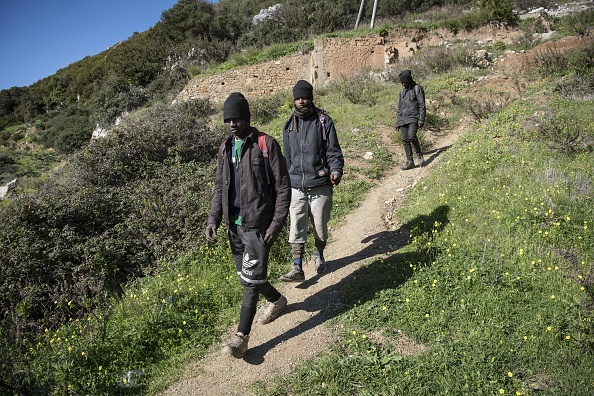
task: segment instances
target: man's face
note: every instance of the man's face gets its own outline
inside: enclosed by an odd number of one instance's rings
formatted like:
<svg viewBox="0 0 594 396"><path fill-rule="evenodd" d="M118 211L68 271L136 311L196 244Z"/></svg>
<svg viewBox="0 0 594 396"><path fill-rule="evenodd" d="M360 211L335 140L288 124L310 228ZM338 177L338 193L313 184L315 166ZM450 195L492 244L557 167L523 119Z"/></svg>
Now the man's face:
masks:
<svg viewBox="0 0 594 396"><path fill-rule="evenodd" d="M311 100L307 98L298 98L294 100L295 108L299 110L303 110L307 108L311 103Z"/></svg>
<svg viewBox="0 0 594 396"><path fill-rule="evenodd" d="M236 118L224 119L224 121L226 126L230 133L240 139L244 139L248 134L249 121L244 120Z"/></svg>

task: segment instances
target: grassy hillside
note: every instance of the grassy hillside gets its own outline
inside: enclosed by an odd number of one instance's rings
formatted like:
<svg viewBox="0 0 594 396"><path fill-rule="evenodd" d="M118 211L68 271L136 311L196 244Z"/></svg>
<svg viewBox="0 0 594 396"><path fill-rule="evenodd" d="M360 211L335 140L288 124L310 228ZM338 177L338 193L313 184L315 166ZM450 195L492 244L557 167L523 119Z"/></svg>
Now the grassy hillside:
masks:
<svg viewBox="0 0 594 396"><path fill-rule="evenodd" d="M395 253L366 264L338 285L342 304L349 307L334 322L343 333L332 351L314 363L308 362L272 384L262 382L253 388L258 395L298 394L311 395L376 394L389 395L465 394L480 395L508 394L587 395L594 385L594 235L592 231L594 188L593 184L594 104L590 93L578 99L564 97L562 88L571 78L566 75L546 79L513 103L465 131L458 143L444 154L438 166L412 190L403 208L394 215L412 229L410 243Z"/></svg>
<svg viewBox="0 0 594 396"><path fill-rule="evenodd" d="M594 242L591 230L594 124L591 80L583 72L591 69L592 45L585 51L558 56L553 67L550 57L543 55L530 71L534 78L546 77L517 100L472 125L455 147L444 153L439 166L412 191L404 208L394 215L412 228L411 242L392 256L367 264L340 285L342 303L350 307L337 320L346 330L331 354L297 369L293 375L255 386L257 394L344 394L345 390L365 389L368 394L525 394L537 391L553 395L582 394L591 387L594 363L592 246ZM153 275L126 286L124 296L106 311L98 311L50 332L30 352L35 371L53 373L47 384L59 394L69 392L153 394L175 378L176 368L201 355L225 327L233 323L240 292L224 240L215 246L197 245L192 252L163 266ZM347 152L383 151L376 130L393 122L389 110L400 87L389 83L377 90L376 106L350 103L337 85L319 93L318 103L327 108L344 131L343 141ZM373 179L364 168L350 168L336 200L340 215L356 205ZM435 75L425 81L428 98L444 95L445 82L463 96L469 71L462 69ZM275 246L271 277L275 279L283 271L288 247L282 241ZM406 358L395 348L404 336L419 347ZM261 128L277 132L287 110L281 106L281 115ZM565 93L577 84L585 89L579 97L568 97ZM473 116L469 109L451 107L450 114ZM388 170L390 152L374 166ZM349 134L355 127L364 133Z"/></svg>
<svg viewBox="0 0 594 396"><path fill-rule="evenodd" d="M270 387L262 385L258 393L336 394L364 383L376 393L389 393L393 383L412 394L438 393L525 392L536 389L552 394L576 394L590 386L592 359L592 238L587 220L592 218L592 46L578 53L543 53L527 72L526 77L546 80L503 108L454 100L444 101L440 112L431 111L427 127L445 134L463 113L478 119L457 148L448 151L438 170L411 194L411 205L395 215L413 227L413 241L395 255L361 269L355 289L345 282L342 300L353 307L339 319L348 329L334 355L299 370L290 382L280 379ZM108 138L93 143L34 186L36 193L19 191L5 211L0 232L2 343L0 389L8 394L155 394L174 379L184 363L201 356L235 318L240 292L225 241L207 248L201 236L213 175L212 157L223 134L216 109L201 101L172 106L156 105L127 118ZM348 158L358 158L367 151L375 152L372 162L349 161L343 185L336 197L335 222L359 203L363 195L392 165L392 156L381 139L380 131L390 127L399 84L380 84L365 76L356 76L316 92L316 104L330 111L341 132L341 140ZM429 50L415 59L440 59L438 64L411 63L422 79L429 96L452 99L460 96L489 71L477 68L463 52L453 51L431 58ZM290 93L251 103L258 126L276 136L291 107ZM426 347L423 352L406 359L369 335L397 329ZM276 279L285 268L289 250L284 236L274 247L271 278ZM457 380L445 381L442 374L447 368ZM378 273L392 274L378 283ZM488 47L495 55L502 48Z"/></svg>

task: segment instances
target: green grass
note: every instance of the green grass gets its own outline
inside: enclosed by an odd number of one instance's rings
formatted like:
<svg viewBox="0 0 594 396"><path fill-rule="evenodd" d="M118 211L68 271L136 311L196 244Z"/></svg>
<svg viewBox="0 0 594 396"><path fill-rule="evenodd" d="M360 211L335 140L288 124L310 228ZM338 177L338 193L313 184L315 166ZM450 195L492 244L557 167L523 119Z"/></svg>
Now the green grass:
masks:
<svg viewBox="0 0 594 396"><path fill-rule="evenodd" d="M237 67L259 63L280 58L280 57L301 52L299 51L306 53L313 49L313 40L302 41L291 43L281 43L268 46L260 50L256 49L249 49L242 52L231 55L229 60L223 63L211 67L203 73L206 74L214 74L223 72Z"/></svg>
<svg viewBox="0 0 594 396"><path fill-rule="evenodd" d="M342 302L349 307L335 320L344 330L331 352L292 371L291 375L275 379L269 384L256 384L257 394L345 395L510 394L582 395L594 386L594 337L592 320L594 303L592 183L594 164L591 148L584 144L569 152L551 149L551 136L536 129L530 117L543 110L555 115L560 131L570 114L579 116L584 143L594 138L594 103L590 100L575 102L562 98L549 82L524 93L521 99L471 127L412 190L402 208L394 215L412 231L410 243L380 260L368 262L338 285ZM206 246L198 235L195 250L164 266L163 270L125 287L123 297L104 310L93 312L56 331L50 331L29 349L33 369L49 382L38 387L54 394L156 394L177 379L187 363L203 356L223 332L237 320L241 293L224 236L215 246ZM347 157L347 172L334 197L333 225L345 220L344 216L361 202L368 189L392 166L390 155L379 141L378 128L393 125L398 85L388 84L378 90L375 105L353 104L333 89L316 91L316 104L328 111L339 128L341 143ZM453 92L463 88L473 77L468 70L432 78L425 83L427 97L444 98L445 116L431 120L445 132L456 124L461 111L445 100ZM290 251L284 234L273 249L270 278L275 279L287 269ZM289 112L283 103L274 119L256 126L280 140L280 130ZM349 166L349 160L368 151L377 153L377 161L359 166Z"/></svg>
<svg viewBox="0 0 594 396"><path fill-rule="evenodd" d="M469 129L456 145L444 154L440 164L413 190L403 208L395 214L411 228L411 242L390 256L364 265L339 285L342 303L352 306L335 321L345 330L333 350L317 361L304 364L287 377L277 378L273 385L257 384L258 394L386 395L469 394L476 395L515 394L586 395L594 385L594 274L593 195L594 157L591 151L580 151L571 156L548 148L546 139L514 131L537 109L529 98L496 114L482 127ZM581 117L589 137L594 136L594 101L579 103ZM568 106L548 86L541 87L551 99L548 104L563 113ZM415 342L412 355L399 351L404 336Z"/></svg>

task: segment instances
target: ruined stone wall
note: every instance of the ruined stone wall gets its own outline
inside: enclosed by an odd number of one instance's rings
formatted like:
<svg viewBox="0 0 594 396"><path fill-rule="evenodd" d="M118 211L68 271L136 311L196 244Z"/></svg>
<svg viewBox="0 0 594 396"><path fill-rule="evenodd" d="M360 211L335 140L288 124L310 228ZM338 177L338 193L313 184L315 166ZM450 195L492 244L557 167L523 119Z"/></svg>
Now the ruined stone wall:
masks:
<svg viewBox="0 0 594 396"><path fill-rule="evenodd" d="M312 82L314 86L319 87L332 80L338 79L352 75L359 71L374 69L384 69L386 65L390 60L386 58L387 53L383 37L379 36L371 36L373 37L353 38L322 38L314 40L314 49L312 53Z"/></svg>
<svg viewBox="0 0 594 396"><path fill-rule="evenodd" d="M289 56L273 61L236 68L216 75L198 76L191 80L184 90L178 94L176 101L184 101L199 98L208 98L216 102L222 102L231 92L241 92L249 98L260 97L291 89L297 80L302 79L311 81L310 54Z"/></svg>
<svg viewBox="0 0 594 396"><path fill-rule="evenodd" d="M371 68L384 68L386 63L386 52L382 36L347 39L333 38L315 39L314 48L311 54L287 56L277 60L238 68L214 75L204 76L196 76L177 97L175 101L183 101L199 98L208 98L216 102L221 102L232 92L241 92L248 98L261 97L281 91L290 91L297 80L303 79L309 81L315 86L321 86L331 80L344 76L348 76L360 70Z"/></svg>
<svg viewBox="0 0 594 396"><path fill-rule="evenodd" d="M396 67L397 63L410 57L417 51L427 46L442 46L449 48L451 39L460 42L469 40L478 42L493 41L513 42L518 34L503 27L489 26L466 34L462 32L455 34L443 29L428 32L420 29L397 29L390 31L386 38L378 35L356 38L315 38L313 51L309 54L287 56L277 60L238 68L217 75L203 76L196 76L177 97L175 101L183 101L196 98L208 98L215 102L221 102L232 92L238 91L244 93L248 99L266 96L281 91L290 91L297 80L303 79L309 81L316 87L321 87L333 80L352 75L360 71L384 69Z"/></svg>

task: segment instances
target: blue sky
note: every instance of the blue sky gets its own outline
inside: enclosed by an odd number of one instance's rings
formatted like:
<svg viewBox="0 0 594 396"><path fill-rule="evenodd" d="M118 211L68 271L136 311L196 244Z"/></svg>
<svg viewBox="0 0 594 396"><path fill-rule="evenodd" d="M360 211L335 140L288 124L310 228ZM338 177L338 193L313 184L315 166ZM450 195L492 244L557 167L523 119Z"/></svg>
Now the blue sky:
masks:
<svg viewBox="0 0 594 396"><path fill-rule="evenodd" d="M85 57L95 55L128 38L135 32L144 32L160 20L162 12L171 8L178 0L0 0L0 90L16 86L21 87L28 86Z"/></svg>

